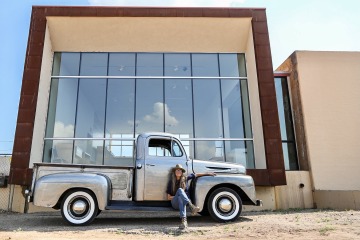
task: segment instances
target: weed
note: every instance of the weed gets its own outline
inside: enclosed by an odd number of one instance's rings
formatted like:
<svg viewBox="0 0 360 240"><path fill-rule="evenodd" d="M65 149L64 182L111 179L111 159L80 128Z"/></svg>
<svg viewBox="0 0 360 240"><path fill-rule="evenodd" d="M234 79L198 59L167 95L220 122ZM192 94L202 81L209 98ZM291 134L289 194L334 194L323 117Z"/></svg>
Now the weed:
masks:
<svg viewBox="0 0 360 240"><path fill-rule="evenodd" d="M328 232L336 229L333 227L326 226L322 228L319 230L320 235L326 235L327 233Z"/></svg>

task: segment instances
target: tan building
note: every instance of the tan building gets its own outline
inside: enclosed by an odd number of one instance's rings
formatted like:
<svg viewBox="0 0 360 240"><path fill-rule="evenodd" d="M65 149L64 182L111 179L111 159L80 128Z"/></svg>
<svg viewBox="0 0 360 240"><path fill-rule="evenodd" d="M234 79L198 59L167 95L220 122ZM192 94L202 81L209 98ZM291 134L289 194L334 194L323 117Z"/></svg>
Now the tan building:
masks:
<svg viewBox="0 0 360 240"><path fill-rule="evenodd" d="M303 208L322 207L316 199L325 199L330 192L315 191L313 200L313 190L347 190L346 194L353 194L352 190L357 190L355 181L350 185L346 179L340 184L340 180L332 178L338 184L330 184L333 188L326 189L328 178L340 173L342 164L334 158L336 154L350 156L341 151L335 154L327 150L328 143L333 143L333 150L357 145L355 139L347 136L356 131L318 130L326 125L324 121L316 122L317 114L331 118L335 112L329 108L324 115L315 111L317 105L312 103L308 107L299 99L316 99L325 82L319 81L315 92L313 88L292 87L292 82L301 82L303 78L294 79L300 70L293 71L291 60L284 63L274 77L265 9L169 8L97 7L50 7L33 7L29 37L9 180L13 195L9 204L12 210L22 212L26 207L23 192L31 183L33 163L42 162L77 164L89 164L121 166L120 157L133 157L134 141L139 132L162 131L178 135L190 156L199 159L240 163L247 167L247 173L254 178L258 197L264 201L264 208L245 208L258 210L269 209ZM323 166L324 158L315 158L323 154L332 158L334 164ZM345 113L356 114L356 95L347 107L353 110ZM317 72L303 75L317 80L316 76L326 76ZM355 78L352 85L342 86L355 91ZM356 161L349 157L348 164L352 163L355 172ZM334 91L325 102L330 102L330 97L339 95ZM29 211L38 211L30 204ZM325 69L342 69L337 66ZM340 133L342 138L333 138ZM334 83L340 79L331 78ZM112 140L123 138L127 141Z"/></svg>
<svg viewBox="0 0 360 240"><path fill-rule="evenodd" d="M350 209L360 209L360 144L360 52L330 52L308 51L296 51L276 70L289 73L288 79L292 105L293 109L295 130L296 134L299 160L300 165L309 170L311 179L314 202L314 207L321 208Z"/></svg>
<svg viewBox="0 0 360 240"><path fill-rule="evenodd" d="M168 132L178 135L184 144L188 155L194 158L240 163L246 166L248 172L254 179L260 199L269 196L269 201L264 200L267 208L275 208L275 186L286 185L286 180L276 103L276 97L269 39L265 9L207 8L152 8L120 7L49 7L33 7L25 65L9 182L15 187L15 193L21 199L23 190L31 184L33 162L46 162L75 164L122 165L121 156L132 157L133 142L112 140L135 138L139 133L153 131ZM23 206L12 208L22 212Z"/></svg>

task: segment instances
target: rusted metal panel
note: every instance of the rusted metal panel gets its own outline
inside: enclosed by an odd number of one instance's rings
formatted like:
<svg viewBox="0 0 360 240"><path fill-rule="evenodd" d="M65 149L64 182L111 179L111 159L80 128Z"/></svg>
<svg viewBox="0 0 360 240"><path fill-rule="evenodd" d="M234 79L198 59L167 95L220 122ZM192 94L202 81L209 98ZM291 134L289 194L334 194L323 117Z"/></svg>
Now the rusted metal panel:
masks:
<svg viewBox="0 0 360 240"><path fill-rule="evenodd" d="M288 77L289 81L289 88L291 99L291 103L293 119L294 130L299 164L299 170L309 171L308 149L307 149L303 115L302 103L300 91L298 78L297 63L297 57L295 51L276 71L282 71L276 73L276 77Z"/></svg>

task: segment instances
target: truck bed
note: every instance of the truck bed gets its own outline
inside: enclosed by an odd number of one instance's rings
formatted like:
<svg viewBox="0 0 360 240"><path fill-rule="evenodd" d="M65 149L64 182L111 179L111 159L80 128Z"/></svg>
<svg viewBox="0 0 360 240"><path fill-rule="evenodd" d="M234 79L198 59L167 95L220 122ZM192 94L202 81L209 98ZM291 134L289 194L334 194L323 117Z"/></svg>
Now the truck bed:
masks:
<svg viewBox="0 0 360 240"><path fill-rule="evenodd" d="M92 165L70 164L44 163L34 163L34 169L33 184L40 178L44 176L52 174L65 173L95 173L107 176L111 183L112 189L111 200L124 200L129 201L133 199L128 197L128 193L129 189L132 193L132 189L127 188L132 187L134 168L133 166L104 166Z"/></svg>

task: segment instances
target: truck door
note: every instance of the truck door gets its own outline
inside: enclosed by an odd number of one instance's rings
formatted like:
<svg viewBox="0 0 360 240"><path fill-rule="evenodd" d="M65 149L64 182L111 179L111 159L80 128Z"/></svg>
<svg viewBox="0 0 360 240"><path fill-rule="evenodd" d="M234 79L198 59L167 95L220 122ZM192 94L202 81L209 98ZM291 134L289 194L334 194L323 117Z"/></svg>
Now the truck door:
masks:
<svg viewBox="0 0 360 240"><path fill-rule="evenodd" d="M166 191L167 185L170 178L171 169L177 164L181 164L188 171L186 172L192 171L191 166L187 166L187 157L185 152L180 142L176 139L168 137L150 137L147 141L147 146L145 154L145 163L144 200L161 201L167 200L167 196Z"/></svg>

